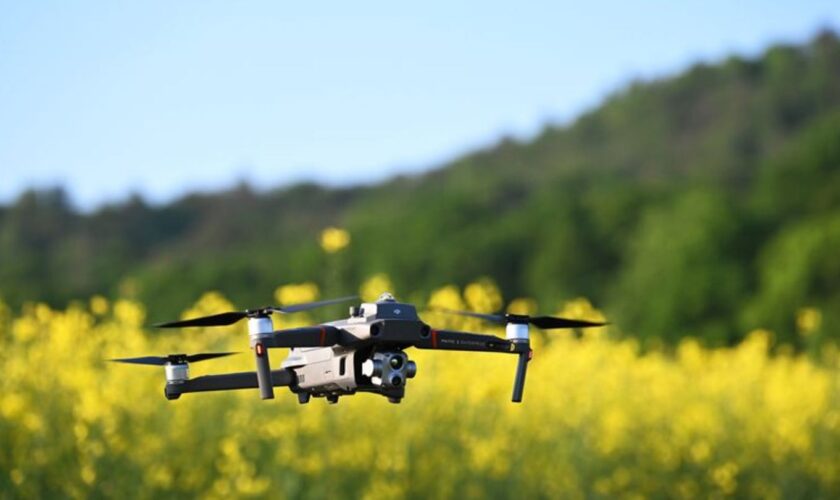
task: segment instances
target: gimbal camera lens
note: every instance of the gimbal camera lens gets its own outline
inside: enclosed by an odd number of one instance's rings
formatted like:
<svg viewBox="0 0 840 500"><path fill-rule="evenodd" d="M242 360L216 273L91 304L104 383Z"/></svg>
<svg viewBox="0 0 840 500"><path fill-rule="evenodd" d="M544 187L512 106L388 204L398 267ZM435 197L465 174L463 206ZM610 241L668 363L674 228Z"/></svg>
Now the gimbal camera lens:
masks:
<svg viewBox="0 0 840 500"><path fill-rule="evenodd" d="M400 355L395 355L390 357L389 363L391 367L395 370L399 370L403 365L403 359Z"/></svg>
<svg viewBox="0 0 840 500"><path fill-rule="evenodd" d="M395 387L398 387L402 385L403 381L402 377L397 374L395 374L391 376L390 381L391 385Z"/></svg>

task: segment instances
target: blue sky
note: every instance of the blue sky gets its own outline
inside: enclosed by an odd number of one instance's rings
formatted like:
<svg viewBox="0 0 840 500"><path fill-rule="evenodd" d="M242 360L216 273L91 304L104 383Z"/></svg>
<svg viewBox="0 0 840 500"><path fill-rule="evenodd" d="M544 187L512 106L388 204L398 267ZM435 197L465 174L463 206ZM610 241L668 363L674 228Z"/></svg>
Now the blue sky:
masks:
<svg viewBox="0 0 840 500"><path fill-rule="evenodd" d="M155 2L0 2L0 203L10 202L26 187L65 184L79 206L88 209L136 191L159 203L188 191L221 189L241 180L266 188L307 179L337 185L376 181L393 174L427 169L506 134L528 138L547 122L565 123L632 79L670 75L698 60L712 61L734 52L753 56L772 42L803 42L822 27L840 27L840 2L704 1L689 5L667 1L629 2L424 2L409 6L391 2L308 3L201 1Z"/></svg>

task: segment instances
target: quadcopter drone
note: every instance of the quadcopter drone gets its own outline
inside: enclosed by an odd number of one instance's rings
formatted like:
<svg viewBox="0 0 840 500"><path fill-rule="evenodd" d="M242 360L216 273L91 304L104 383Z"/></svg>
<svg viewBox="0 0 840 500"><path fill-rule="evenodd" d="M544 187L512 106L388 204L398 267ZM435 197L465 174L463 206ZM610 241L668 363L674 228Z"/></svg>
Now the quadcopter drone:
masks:
<svg viewBox="0 0 840 500"><path fill-rule="evenodd" d="M417 374L417 364L410 360L405 350L411 347L422 349L504 353L519 356L511 401L521 403L527 367L532 355L529 338L529 325L544 329L582 328L602 326L607 323L552 317L442 310L446 312L479 318L487 321L506 325L506 338L483 334L434 329L420 319L413 305L397 302L390 293L383 293L376 302L352 306L348 318L308 327L274 330L272 313L288 314L357 299L350 297L278 307L273 306L219 314L154 325L161 328L206 327L230 325L247 318L251 350L256 360L256 371L189 377L189 363L235 354L228 352L112 359L117 362L164 366L166 378L165 397L172 401L187 393L258 388L262 399L274 399L274 387L286 386L297 395L300 404L308 403L311 397L324 397L330 403L337 403L340 396L364 392L379 394L398 404L404 398L406 382ZM268 351L273 348L292 348L278 371L271 369Z"/></svg>

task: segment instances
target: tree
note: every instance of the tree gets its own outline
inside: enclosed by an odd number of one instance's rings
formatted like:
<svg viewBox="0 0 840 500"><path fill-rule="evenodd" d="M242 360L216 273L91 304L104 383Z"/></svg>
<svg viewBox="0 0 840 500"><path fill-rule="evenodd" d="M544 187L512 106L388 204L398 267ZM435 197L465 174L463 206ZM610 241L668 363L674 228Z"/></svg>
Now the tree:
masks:
<svg viewBox="0 0 840 500"><path fill-rule="evenodd" d="M733 340L735 315L746 280L746 271L734 257L738 252L740 227L736 208L722 193L709 190L699 190L677 197L673 202L651 210L644 215L639 228L628 249L626 261L611 295L611 310L616 312L621 329L644 338L653 337L674 341L685 335L699 336L711 343L723 343Z"/></svg>

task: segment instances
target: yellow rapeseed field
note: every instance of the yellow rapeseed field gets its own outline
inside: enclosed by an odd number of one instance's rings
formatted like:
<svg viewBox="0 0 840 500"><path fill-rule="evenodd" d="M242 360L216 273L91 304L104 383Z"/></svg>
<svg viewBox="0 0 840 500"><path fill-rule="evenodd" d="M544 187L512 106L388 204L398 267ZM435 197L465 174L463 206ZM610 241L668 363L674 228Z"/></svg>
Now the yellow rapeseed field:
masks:
<svg viewBox="0 0 840 500"><path fill-rule="evenodd" d="M218 350L240 350L248 345L244 326L176 332L148 330L142 304L98 298L59 311L35 304L16 315L0 305L0 493L7 498L100 497L143 498L182 497L373 498L645 498L748 497L771 498L840 498L840 366L832 348L820 361L794 354L768 354L769 332L755 332L737 347L710 350L689 339L672 352L640 351L633 340L610 340L608 331L594 331L578 339L568 333L538 334L523 405L509 403L515 360L514 356L409 351L418 364L418 376L408 384L406 401L396 406L374 395L356 395L330 407L321 399L302 407L284 388L275 401L261 402L256 391L187 395L172 403L163 398L163 374L160 368L106 363L112 357ZM465 290L443 286L428 302L451 307L495 308L502 302L492 283L482 279ZM247 354L191 365L192 374L252 370L252 358ZM208 293L186 315L222 311L232 306L217 293ZM434 325L487 330L485 324L427 313L422 316ZM279 301L311 300L318 292L309 284L277 290ZM557 308L579 317L600 315L583 299ZM281 317L285 327L305 322L307 317ZM533 301L523 297L511 303L524 310L533 307ZM274 353L275 366L286 353Z"/></svg>

